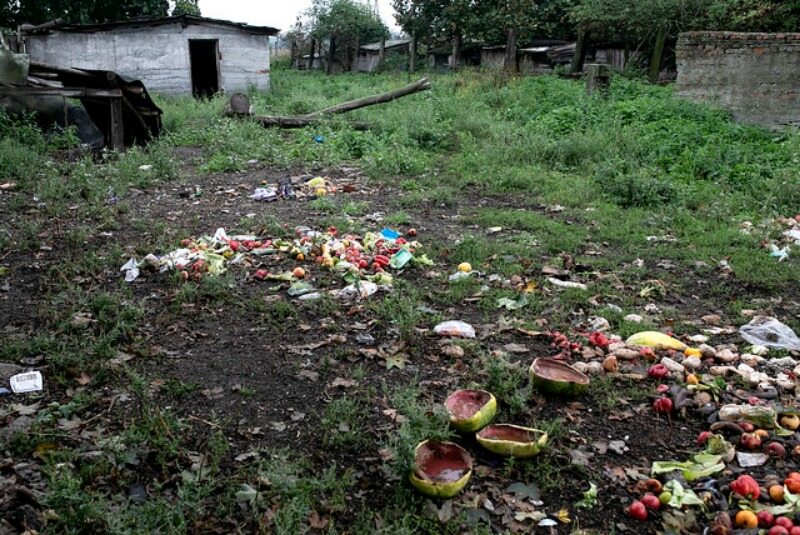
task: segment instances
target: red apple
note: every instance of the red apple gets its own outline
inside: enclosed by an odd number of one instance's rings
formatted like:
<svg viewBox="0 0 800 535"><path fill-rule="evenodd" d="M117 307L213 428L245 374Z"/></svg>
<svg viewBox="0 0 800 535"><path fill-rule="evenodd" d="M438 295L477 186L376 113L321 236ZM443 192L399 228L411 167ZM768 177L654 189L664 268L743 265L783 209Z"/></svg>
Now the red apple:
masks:
<svg viewBox="0 0 800 535"><path fill-rule="evenodd" d="M698 436L696 440L696 445L701 446L705 444L713 434L712 432L708 431L702 431Z"/></svg>
<svg viewBox="0 0 800 535"><path fill-rule="evenodd" d="M628 515L637 520L642 521L646 520L648 515L645 505L639 501L633 501L627 509Z"/></svg>
<svg viewBox="0 0 800 535"><path fill-rule="evenodd" d="M741 435L740 443L747 449L752 450L758 449L761 445L761 438L753 433L745 433Z"/></svg>
<svg viewBox="0 0 800 535"><path fill-rule="evenodd" d="M661 503L658 497L652 494L648 494L643 496L640 501L644 505L646 509L655 510L660 510Z"/></svg>
<svg viewBox="0 0 800 535"><path fill-rule="evenodd" d="M768 511L765 510L758 512L757 516L759 527L766 528L770 528L773 524L775 519L773 514Z"/></svg>

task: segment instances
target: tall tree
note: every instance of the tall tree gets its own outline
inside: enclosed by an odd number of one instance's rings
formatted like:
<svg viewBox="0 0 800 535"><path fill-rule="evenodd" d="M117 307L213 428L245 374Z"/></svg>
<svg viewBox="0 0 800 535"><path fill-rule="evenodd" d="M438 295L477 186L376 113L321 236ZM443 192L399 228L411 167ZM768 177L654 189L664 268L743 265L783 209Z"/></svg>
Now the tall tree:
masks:
<svg viewBox="0 0 800 535"><path fill-rule="evenodd" d="M175 5L172 11L171 15L174 16L188 15L197 16L201 16L201 11L198 4L198 0L175 0Z"/></svg>
<svg viewBox="0 0 800 535"><path fill-rule="evenodd" d="M353 0L315 0L306 16L310 19L311 34L317 41L328 39L328 73L332 72L334 62L341 64L345 70L350 70L355 60L360 45L378 40L389 35L388 30L376 13L366 6Z"/></svg>
<svg viewBox="0 0 800 535"><path fill-rule="evenodd" d="M442 34L448 36L452 43L451 62L451 69L457 69L460 65L464 39L471 32L477 14L475 10L475 0L433 0L435 11L439 16L433 19L434 28L438 27L438 31Z"/></svg>
<svg viewBox="0 0 800 535"><path fill-rule="evenodd" d="M397 23L406 34L410 37L411 41L409 53L409 72L415 72L416 66L418 43L422 40L427 40L431 35L432 24L431 17L431 2L424 0L393 0L392 3L395 13L395 19Z"/></svg>
<svg viewBox="0 0 800 535"><path fill-rule="evenodd" d="M536 0L478 0L476 8L480 14L483 28L483 38L489 42L500 42L504 40L506 44L504 64L504 68L510 71L517 71L517 43L520 38L527 40L535 34L538 23L538 16ZM495 39L487 38L492 34L496 35Z"/></svg>

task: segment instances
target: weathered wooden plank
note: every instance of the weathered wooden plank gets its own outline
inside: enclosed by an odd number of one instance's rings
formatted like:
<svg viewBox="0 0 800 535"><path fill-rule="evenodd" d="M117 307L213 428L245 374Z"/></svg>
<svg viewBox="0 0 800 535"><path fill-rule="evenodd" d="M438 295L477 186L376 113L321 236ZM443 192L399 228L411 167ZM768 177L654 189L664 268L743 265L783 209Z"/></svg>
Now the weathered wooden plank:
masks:
<svg viewBox="0 0 800 535"><path fill-rule="evenodd" d="M121 151L124 150L124 130L122 108L122 97L109 100L110 114L110 141L112 149Z"/></svg>
<svg viewBox="0 0 800 535"><path fill-rule="evenodd" d="M0 86L0 95L46 95L61 96L69 98L95 97L100 98L120 98L123 92L119 89L103 89L81 88L43 87L19 86Z"/></svg>

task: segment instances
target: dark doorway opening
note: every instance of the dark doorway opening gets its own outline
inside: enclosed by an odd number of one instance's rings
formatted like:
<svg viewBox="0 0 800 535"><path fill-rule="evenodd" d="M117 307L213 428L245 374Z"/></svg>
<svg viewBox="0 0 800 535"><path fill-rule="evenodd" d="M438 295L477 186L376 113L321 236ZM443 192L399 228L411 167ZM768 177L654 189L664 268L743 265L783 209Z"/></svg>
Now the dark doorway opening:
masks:
<svg viewBox="0 0 800 535"><path fill-rule="evenodd" d="M218 40L189 40L189 46L191 69L192 89L194 96L204 98L211 97L219 91L219 73L218 50Z"/></svg>

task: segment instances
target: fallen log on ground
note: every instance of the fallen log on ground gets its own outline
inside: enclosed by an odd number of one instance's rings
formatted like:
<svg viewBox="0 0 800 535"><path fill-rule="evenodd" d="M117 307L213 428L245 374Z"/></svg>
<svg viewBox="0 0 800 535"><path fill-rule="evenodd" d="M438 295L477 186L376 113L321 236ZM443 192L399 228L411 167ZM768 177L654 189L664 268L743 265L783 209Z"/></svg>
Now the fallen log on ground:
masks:
<svg viewBox="0 0 800 535"><path fill-rule="evenodd" d="M265 127L298 128L316 124L328 116L345 113L362 108L391 101L421 91L430 89L431 85L427 78L422 78L416 82L392 91L360 98L323 109L309 114L290 116L259 116L250 114L250 101L244 94L233 94L225 112L225 116L247 116L260 123ZM369 128L363 123L350 123L355 129L364 129Z"/></svg>

